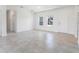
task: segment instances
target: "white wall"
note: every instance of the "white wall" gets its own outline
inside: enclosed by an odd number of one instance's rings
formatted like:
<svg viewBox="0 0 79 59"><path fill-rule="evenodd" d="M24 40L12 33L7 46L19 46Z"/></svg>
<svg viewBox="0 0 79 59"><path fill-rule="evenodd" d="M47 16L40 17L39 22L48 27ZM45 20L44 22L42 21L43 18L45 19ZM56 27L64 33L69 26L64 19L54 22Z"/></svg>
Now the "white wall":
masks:
<svg viewBox="0 0 79 59"><path fill-rule="evenodd" d="M35 18L35 29L48 30L48 31L61 32L72 34L76 36L77 36L77 22L76 15L75 6L70 6L68 7L60 8L52 10L45 11L34 14L36 15ZM52 26L48 26L47 23L47 18L45 18L49 16L53 16L54 18L54 24ZM43 16L44 18L44 25L42 26L39 25L39 16Z"/></svg>
<svg viewBox="0 0 79 59"><path fill-rule="evenodd" d="M77 23L77 32L78 38L77 36L78 40L78 46L79 44L79 29L78 31L79 27L79 6L77 6L75 7L76 11Z"/></svg>
<svg viewBox="0 0 79 59"><path fill-rule="evenodd" d="M1 37L2 28L2 24L1 13L1 8L0 11L0 35Z"/></svg>
<svg viewBox="0 0 79 59"><path fill-rule="evenodd" d="M33 23L33 12L31 12L31 11L26 8L28 7L20 8L20 6L16 5L14 6L7 6L7 9L15 10L16 12L16 24L15 22L16 26L16 32L28 31L33 29L33 25L32 27Z"/></svg>
<svg viewBox="0 0 79 59"><path fill-rule="evenodd" d="M33 29L33 25L32 27L33 23L33 15L31 11L26 8L22 8L18 7L17 12L17 32L28 31Z"/></svg>
<svg viewBox="0 0 79 59"><path fill-rule="evenodd" d="M77 32L77 28L76 24L77 26L77 21L76 16L77 16L75 12L76 12L74 6L63 8L61 8L53 10L36 13L35 15L32 15L34 14L26 8L21 8L16 6L16 7L13 8L14 10L15 8L17 14L16 18L17 16L16 23L16 31L18 32L32 30L33 28L33 23L32 22L36 23L34 25L35 29L39 29L52 31L57 32L61 32L73 34L76 36ZM6 32L6 6L2 7L4 6L0 6L0 16L1 14L0 18L0 22L1 20L0 25L0 33L3 35L1 36L6 36L7 32L6 34L7 30ZM38 16L45 16L43 17L50 16L54 16L55 21L54 19L54 25L50 26L47 25L47 20L45 17L44 21L44 23L45 21L44 26L37 25L39 24L38 20L39 22ZM36 16L34 18L34 22L33 20L33 16ZM11 8L12 10L12 6Z"/></svg>
<svg viewBox="0 0 79 59"><path fill-rule="evenodd" d="M6 34L6 6L0 6L0 32L1 36L6 36L7 32Z"/></svg>
<svg viewBox="0 0 79 59"><path fill-rule="evenodd" d="M6 36L7 34L6 23L6 6L3 6L2 11L2 17L1 15L2 19L2 36Z"/></svg>
<svg viewBox="0 0 79 59"><path fill-rule="evenodd" d="M20 6L0 6L0 36L6 36L7 35L7 31L6 18L6 11L7 9L11 9L16 11L16 16L17 14L16 19L16 24L15 22L16 26L16 32L28 31L33 29L33 12L32 12L26 8L20 8Z"/></svg>

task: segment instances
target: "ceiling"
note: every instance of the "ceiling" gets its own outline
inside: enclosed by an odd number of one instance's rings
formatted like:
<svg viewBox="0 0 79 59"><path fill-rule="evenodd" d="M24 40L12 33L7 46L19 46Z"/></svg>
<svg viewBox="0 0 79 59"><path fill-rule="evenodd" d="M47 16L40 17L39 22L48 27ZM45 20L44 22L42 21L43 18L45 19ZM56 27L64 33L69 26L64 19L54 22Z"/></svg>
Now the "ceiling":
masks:
<svg viewBox="0 0 79 59"><path fill-rule="evenodd" d="M25 8L26 8L31 11L36 12L38 12L48 10L59 8L65 7L70 5L14 5L16 6L12 5L7 6L10 8L16 8L14 7L18 8L16 7Z"/></svg>
<svg viewBox="0 0 79 59"><path fill-rule="evenodd" d="M28 9L32 11L37 12L48 10L57 8L66 7L68 5L27 5L29 6L24 6L22 7L27 7Z"/></svg>

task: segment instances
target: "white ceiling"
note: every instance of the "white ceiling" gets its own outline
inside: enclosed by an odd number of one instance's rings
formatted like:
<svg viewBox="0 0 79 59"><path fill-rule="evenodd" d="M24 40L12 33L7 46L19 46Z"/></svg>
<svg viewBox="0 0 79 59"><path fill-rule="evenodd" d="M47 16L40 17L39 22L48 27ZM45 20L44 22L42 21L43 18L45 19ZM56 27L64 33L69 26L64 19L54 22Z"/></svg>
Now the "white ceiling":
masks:
<svg viewBox="0 0 79 59"><path fill-rule="evenodd" d="M26 8L31 11L35 12L46 11L44 10L49 10L53 9L58 8L69 6L70 5L14 5L16 6L12 5L8 5L9 8L19 7L22 8Z"/></svg>
<svg viewBox="0 0 79 59"><path fill-rule="evenodd" d="M57 8L66 7L68 5L31 5L27 6L23 6L26 7L30 10L36 12L38 12L48 10Z"/></svg>

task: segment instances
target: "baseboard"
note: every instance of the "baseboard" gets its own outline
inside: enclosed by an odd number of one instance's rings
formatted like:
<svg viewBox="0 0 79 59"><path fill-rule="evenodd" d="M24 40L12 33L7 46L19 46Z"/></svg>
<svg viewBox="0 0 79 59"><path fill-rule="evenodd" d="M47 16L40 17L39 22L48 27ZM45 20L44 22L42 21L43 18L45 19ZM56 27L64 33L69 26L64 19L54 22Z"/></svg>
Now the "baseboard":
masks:
<svg viewBox="0 0 79 59"><path fill-rule="evenodd" d="M34 28L33 30L41 31L52 32L56 32L57 33L57 31L52 31L40 29L36 29ZM77 35L64 32L58 32L59 33L69 34L75 36L73 37L78 38Z"/></svg>
<svg viewBox="0 0 79 59"><path fill-rule="evenodd" d="M30 30L18 31L15 32L17 33L22 32L31 31L34 29L30 29Z"/></svg>

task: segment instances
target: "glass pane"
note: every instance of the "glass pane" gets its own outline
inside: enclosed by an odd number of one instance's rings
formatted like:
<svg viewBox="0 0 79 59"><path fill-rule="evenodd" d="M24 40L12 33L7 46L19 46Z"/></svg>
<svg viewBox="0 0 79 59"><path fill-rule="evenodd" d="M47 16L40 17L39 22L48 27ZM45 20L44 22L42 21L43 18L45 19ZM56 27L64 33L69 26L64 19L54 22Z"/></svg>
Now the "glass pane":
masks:
<svg viewBox="0 0 79 59"><path fill-rule="evenodd" d="M48 25L53 25L53 17L49 17L48 20Z"/></svg>
<svg viewBox="0 0 79 59"><path fill-rule="evenodd" d="M43 17L40 17L40 25L43 25Z"/></svg>

